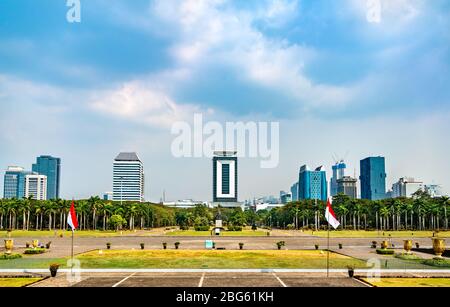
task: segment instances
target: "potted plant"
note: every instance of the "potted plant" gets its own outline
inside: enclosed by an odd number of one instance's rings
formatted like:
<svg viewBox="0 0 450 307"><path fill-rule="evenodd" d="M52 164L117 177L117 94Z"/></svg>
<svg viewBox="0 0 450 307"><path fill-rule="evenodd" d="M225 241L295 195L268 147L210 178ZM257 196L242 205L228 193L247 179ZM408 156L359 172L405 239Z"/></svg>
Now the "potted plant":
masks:
<svg viewBox="0 0 450 307"><path fill-rule="evenodd" d="M107 249L110 250L111 248L111 244L109 241L107 244L106 242Z"/></svg>
<svg viewBox="0 0 450 307"><path fill-rule="evenodd" d="M216 243L214 241L212 244L212 248L215 249L216 247Z"/></svg>
<svg viewBox="0 0 450 307"><path fill-rule="evenodd" d="M318 250L319 250L319 245L317 244L315 244L315 249Z"/></svg>
<svg viewBox="0 0 450 307"><path fill-rule="evenodd" d="M348 268L348 274L350 278L353 278L354 276L354 267L350 266Z"/></svg>
<svg viewBox="0 0 450 307"><path fill-rule="evenodd" d="M383 242L382 240L381 247L383 249L387 249L388 247L388 241L384 240Z"/></svg>
<svg viewBox="0 0 450 307"><path fill-rule="evenodd" d="M14 246L14 241L10 239L6 240L5 241L5 246L6 254L11 254Z"/></svg>
<svg viewBox="0 0 450 307"><path fill-rule="evenodd" d="M416 249L419 249L420 248L420 244L417 242L414 244L416 245Z"/></svg>
<svg viewBox="0 0 450 307"><path fill-rule="evenodd" d="M32 244L33 248L37 248L39 245L39 241L37 240L32 240Z"/></svg>
<svg viewBox="0 0 450 307"><path fill-rule="evenodd" d="M144 243L140 243L141 250L144 250L145 248L145 244Z"/></svg>
<svg viewBox="0 0 450 307"><path fill-rule="evenodd" d="M49 269L51 274L51 277L54 277L52 278L56 277L59 267L59 264L51 264Z"/></svg>
<svg viewBox="0 0 450 307"><path fill-rule="evenodd" d="M165 251L167 248L167 244L165 241L163 244L162 242L163 248Z"/></svg>
<svg viewBox="0 0 450 307"><path fill-rule="evenodd" d="M433 238L433 248L434 252L437 257L438 258L442 258L442 255L445 251L446 250L445 243L444 239Z"/></svg>
<svg viewBox="0 0 450 307"><path fill-rule="evenodd" d="M373 249L377 248L377 241L372 241L372 242L371 248L375 248Z"/></svg>
<svg viewBox="0 0 450 307"><path fill-rule="evenodd" d="M408 255L409 253L410 255L412 248L413 244L412 241L413 240L404 240L404 249Z"/></svg>
<svg viewBox="0 0 450 307"><path fill-rule="evenodd" d="M278 250L281 250L282 247L285 246L285 242L283 241L279 241L281 242L277 242L276 244L278 248Z"/></svg>
<svg viewBox="0 0 450 307"><path fill-rule="evenodd" d="M29 242L25 242L27 243L25 244L27 249L30 248L30 243Z"/></svg>
<svg viewBox="0 0 450 307"><path fill-rule="evenodd" d="M52 242L51 241L46 244L46 249L50 249Z"/></svg>
<svg viewBox="0 0 450 307"><path fill-rule="evenodd" d="M239 247L241 251L242 249L243 251L244 243L239 243Z"/></svg>
<svg viewBox="0 0 450 307"><path fill-rule="evenodd" d="M343 249L343 244L341 243L337 244L339 245L339 249Z"/></svg>
<svg viewBox="0 0 450 307"><path fill-rule="evenodd" d="M175 249L179 249L180 243L181 242L175 242L174 245L175 245Z"/></svg>

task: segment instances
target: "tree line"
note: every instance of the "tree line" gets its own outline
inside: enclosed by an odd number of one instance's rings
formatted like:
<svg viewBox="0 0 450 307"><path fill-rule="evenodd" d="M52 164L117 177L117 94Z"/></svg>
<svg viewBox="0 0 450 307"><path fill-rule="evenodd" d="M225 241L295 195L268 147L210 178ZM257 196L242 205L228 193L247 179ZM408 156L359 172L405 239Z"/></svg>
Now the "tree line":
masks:
<svg viewBox="0 0 450 307"><path fill-rule="evenodd" d="M121 203L102 200L98 197L92 197L86 200L75 201L76 212L80 230L116 230L124 228L130 230L177 226L184 228L214 225L215 216L220 215L225 226L253 226L288 229L326 229L327 225L324 214L327 203L322 201L308 200L292 202L284 206L270 211L264 210L259 211L223 208L208 208L202 205L189 209L170 208L159 204L126 202ZM333 197L333 208L341 225L341 229L364 230L435 230L448 229L448 220L447 211L450 201L448 197L432 198L424 192L419 191L410 198L400 198L375 201L352 199L342 194ZM55 200L41 201L29 199L0 199L0 230L68 230L67 217L72 201L59 199Z"/></svg>

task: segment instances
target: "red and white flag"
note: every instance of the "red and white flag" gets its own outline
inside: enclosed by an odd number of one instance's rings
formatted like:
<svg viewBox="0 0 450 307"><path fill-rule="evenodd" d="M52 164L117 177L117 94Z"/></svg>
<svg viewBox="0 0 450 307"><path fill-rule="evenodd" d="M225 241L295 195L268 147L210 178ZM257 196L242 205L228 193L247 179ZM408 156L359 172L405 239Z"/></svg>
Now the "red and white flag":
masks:
<svg viewBox="0 0 450 307"><path fill-rule="evenodd" d="M72 229L72 231L75 231L78 227L78 223L76 215L74 201L72 201L72 202L69 214L68 215L67 221L69 225Z"/></svg>
<svg viewBox="0 0 450 307"><path fill-rule="evenodd" d="M335 229L337 229L340 225L339 221L338 221L331 205L331 203L329 199L328 198L327 205L325 215L325 217L329 224Z"/></svg>

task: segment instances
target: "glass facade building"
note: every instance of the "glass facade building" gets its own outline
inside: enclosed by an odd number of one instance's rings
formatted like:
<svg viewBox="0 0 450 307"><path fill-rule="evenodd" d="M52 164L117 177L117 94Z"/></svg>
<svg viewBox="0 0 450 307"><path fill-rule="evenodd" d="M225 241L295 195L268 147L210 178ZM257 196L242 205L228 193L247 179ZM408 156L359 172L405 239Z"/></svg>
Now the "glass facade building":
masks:
<svg viewBox="0 0 450 307"><path fill-rule="evenodd" d="M318 200L326 201L328 196L327 183L326 176L326 172L322 170L322 167L317 168L315 171L312 171L305 165L300 168L299 177L299 190L298 194L299 200L317 199Z"/></svg>
<svg viewBox="0 0 450 307"><path fill-rule="evenodd" d="M33 173L26 171L20 167L9 167L4 176L4 186L3 197L6 199L21 199L25 198L25 190L26 176Z"/></svg>
<svg viewBox="0 0 450 307"><path fill-rule="evenodd" d="M385 161L385 157L370 157L360 161L360 173L361 195L361 199L376 200L386 199L386 182Z"/></svg>
<svg viewBox="0 0 450 307"><path fill-rule="evenodd" d="M235 152L215 152L213 159L213 203L221 203L226 206L226 203L238 203L238 158L236 157L237 153Z"/></svg>
<svg viewBox="0 0 450 307"><path fill-rule="evenodd" d="M47 199L60 199L60 187L61 165L61 159L50 156L41 156L37 158L36 163L32 165L32 171L38 174L47 176Z"/></svg>
<svg viewBox="0 0 450 307"><path fill-rule="evenodd" d="M332 166L333 177L330 180L330 196L334 196L338 194L338 180L342 179L345 175L346 163L345 165L344 161L341 161Z"/></svg>

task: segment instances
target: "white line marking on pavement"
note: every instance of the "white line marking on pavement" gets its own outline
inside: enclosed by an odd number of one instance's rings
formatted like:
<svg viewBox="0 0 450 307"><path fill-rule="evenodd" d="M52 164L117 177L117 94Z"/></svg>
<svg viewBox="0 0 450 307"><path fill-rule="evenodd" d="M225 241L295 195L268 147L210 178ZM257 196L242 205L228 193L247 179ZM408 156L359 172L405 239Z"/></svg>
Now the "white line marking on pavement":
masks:
<svg viewBox="0 0 450 307"><path fill-rule="evenodd" d="M203 273L198 286L199 288L203 287L203 284L205 276L206 273Z"/></svg>
<svg viewBox="0 0 450 307"><path fill-rule="evenodd" d="M286 288L288 286L275 274L277 273L273 273L273 276L279 281L282 286Z"/></svg>
<svg viewBox="0 0 450 307"><path fill-rule="evenodd" d="M113 288L117 287L124 282L136 274L137 273L134 273L132 274L120 281L111 287L113 287Z"/></svg>

